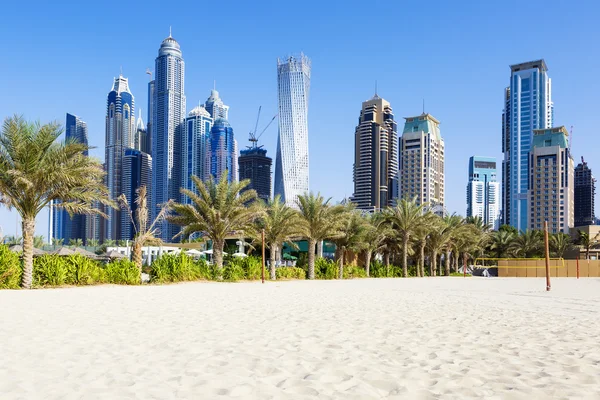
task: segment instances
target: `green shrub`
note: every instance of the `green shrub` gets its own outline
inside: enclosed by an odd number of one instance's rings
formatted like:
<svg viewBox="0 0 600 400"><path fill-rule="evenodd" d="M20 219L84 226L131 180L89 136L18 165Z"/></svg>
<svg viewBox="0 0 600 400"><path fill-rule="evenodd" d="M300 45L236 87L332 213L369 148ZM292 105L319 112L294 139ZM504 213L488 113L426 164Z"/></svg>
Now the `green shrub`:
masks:
<svg viewBox="0 0 600 400"><path fill-rule="evenodd" d="M9 250L8 246L4 245L0 245L0 289L18 289L22 278L22 267L20 258L18 254Z"/></svg>
<svg viewBox="0 0 600 400"><path fill-rule="evenodd" d="M258 280L262 278L262 259L258 257L250 256L242 258L242 268L244 272L245 279L250 280Z"/></svg>
<svg viewBox="0 0 600 400"><path fill-rule="evenodd" d="M333 260L329 260L325 258L317 258L315 261L315 279L336 279L338 276L338 266Z"/></svg>
<svg viewBox="0 0 600 400"><path fill-rule="evenodd" d="M120 259L108 263L105 268L105 279L107 283L131 285L139 285L141 280L140 273L136 265L132 261L125 259Z"/></svg>
<svg viewBox="0 0 600 400"><path fill-rule="evenodd" d="M228 261L223 267L223 280L226 281L233 282L245 279L245 275L244 271L240 262L234 261Z"/></svg>
<svg viewBox="0 0 600 400"><path fill-rule="evenodd" d="M65 284L69 273L66 261L64 257L55 255L45 255L34 258L33 267L33 286L61 286Z"/></svg>
<svg viewBox="0 0 600 400"><path fill-rule="evenodd" d="M75 285L90 285L103 282L104 274L103 269L99 266L98 262L80 254L75 254L63 258L67 271L67 275L65 281L66 284Z"/></svg>
<svg viewBox="0 0 600 400"><path fill-rule="evenodd" d="M202 279L213 279L215 273L203 259L195 260L183 253L177 254L165 254L153 261L150 270L150 274L152 282L160 283L173 282L190 281Z"/></svg>
<svg viewBox="0 0 600 400"><path fill-rule="evenodd" d="M367 277L366 272L364 268L359 266L345 266L344 268L343 275L344 279L365 278Z"/></svg>
<svg viewBox="0 0 600 400"><path fill-rule="evenodd" d="M302 280L306 279L306 274L303 268L295 267L280 267L275 269L276 275L276 279L298 279Z"/></svg>

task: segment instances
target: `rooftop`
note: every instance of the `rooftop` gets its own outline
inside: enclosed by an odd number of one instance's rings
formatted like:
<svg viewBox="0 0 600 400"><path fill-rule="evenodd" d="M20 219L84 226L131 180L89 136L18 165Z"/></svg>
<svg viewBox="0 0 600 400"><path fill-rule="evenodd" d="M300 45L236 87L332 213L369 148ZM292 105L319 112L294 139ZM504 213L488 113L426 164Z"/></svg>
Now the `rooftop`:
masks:
<svg viewBox="0 0 600 400"><path fill-rule="evenodd" d="M547 71L548 69L544 59L540 59L538 60L532 61L516 64L510 66L512 72L517 72L522 70L535 69L535 68L540 69L543 71Z"/></svg>

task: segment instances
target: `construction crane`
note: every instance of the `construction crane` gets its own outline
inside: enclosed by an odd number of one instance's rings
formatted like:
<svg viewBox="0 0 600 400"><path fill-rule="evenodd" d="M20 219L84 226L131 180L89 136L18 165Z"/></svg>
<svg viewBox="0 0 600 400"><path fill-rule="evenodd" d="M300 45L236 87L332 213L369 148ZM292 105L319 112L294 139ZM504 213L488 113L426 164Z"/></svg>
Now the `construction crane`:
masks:
<svg viewBox="0 0 600 400"><path fill-rule="evenodd" d="M251 146L247 146L248 149L261 148L264 146L257 146L258 139L262 136L262 135L269 127L275 119L276 118L278 114L275 114L275 115L269 122L261 131L257 136L257 134L258 126L261 112L262 106L259 106L259 108L257 118L255 125L254 131L250 132L249 135L249 141L252 143Z"/></svg>

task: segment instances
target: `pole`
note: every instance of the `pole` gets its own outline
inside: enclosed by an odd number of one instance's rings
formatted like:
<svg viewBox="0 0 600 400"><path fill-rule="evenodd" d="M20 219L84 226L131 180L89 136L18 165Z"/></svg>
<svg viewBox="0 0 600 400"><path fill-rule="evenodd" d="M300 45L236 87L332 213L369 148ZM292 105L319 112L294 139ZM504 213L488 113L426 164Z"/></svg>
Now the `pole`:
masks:
<svg viewBox="0 0 600 400"><path fill-rule="evenodd" d="M580 275L579 261L579 257L576 257L576 267L577 279L579 279Z"/></svg>
<svg viewBox="0 0 600 400"><path fill-rule="evenodd" d="M266 230L262 229L262 281L263 285L265 281L265 231Z"/></svg>
<svg viewBox="0 0 600 400"><path fill-rule="evenodd" d="M549 250L548 229L548 223L546 220L544 223L544 228L545 250L545 258L546 280L546 291L550 291L551 289L550 277L549 268Z"/></svg>

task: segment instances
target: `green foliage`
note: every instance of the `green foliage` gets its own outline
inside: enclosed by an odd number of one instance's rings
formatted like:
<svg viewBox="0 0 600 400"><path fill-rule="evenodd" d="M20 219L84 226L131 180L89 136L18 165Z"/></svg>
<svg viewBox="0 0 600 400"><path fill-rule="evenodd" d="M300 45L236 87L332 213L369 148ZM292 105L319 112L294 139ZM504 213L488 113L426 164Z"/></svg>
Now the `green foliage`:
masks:
<svg viewBox="0 0 600 400"><path fill-rule="evenodd" d="M245 279L244 271L240 263L236 262L228 262L223 268L223 277L222 277L224 281L234 282Z"/></svg>
<svg viewBox="0 0 600 400"><path fill-rule="evenodd" d="M316 279L326 279L324 280L336 279L338 276L338 265L334 261L323 258L319 258L315 260L315 275Z"/></svg>
<svg viewBox="0 0 600 400"><path fill-rule="evenodd" d="M209 266L204 259L195 260L183 253L178 254L164 254L160 257L152 262L150 273L152 282L161 283L174 282L189 281L205 279L215 279L216 271Z"/></svg>
<svg viewBox="0 0 600 400"><path fill-rule="evenodd" d="M121 259L110 262L106 265L105 270L106 282L114 284L139 285L140 283L140 272L134 263L126 259Z"/></svg>
<svg viewBox="0 0 600 400"><path fill-rule="evenodd" d="M304 269L297 267L280 267L276 269L276 280L295 279L302 280L306 279L306 273Z"/></svg>
<svg viewBox="0 0 600 400"><path fill-rule="evenodd" d="M0 245L0 289L18 289L21 281L22 270L21 261L18 254L9 250L8 246L4 245Z"/></svg>
<svg viewBox="0 0 600 400"><path fill-rule="evenodd" d="M367 277L366 272L364 268L359 266L345 266L344 268L343 275L344 279L365 278Z"/></svg>
<svg viewBox="0 0 600 400"><path fill-rule="evenodd" d="M65 257L62 257L62 261L65 265L67 271L67 275L65 279L65 283L71 285L91 285L96 283L100 283L104 281L104 271L97 262L80 254L76 254Z"/></svg>
<svg viewBox="0 0 600 400"><path fill-rule="evenodd" d="M227 281L250 280L257 280L262 278L262 262L261 258L249 256L250 257L232 257L228 259L223 271L223 279Z"/></svg>
<svg viewBox="0 0 600 400"><path fill-rule="evenodd" d="M65 284L69 273L64 257L53 255L45 255L40 257L34 258L33 277L33 286L61 286Z"/></svg>

